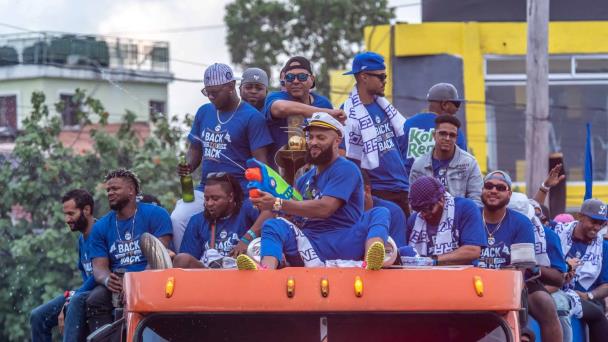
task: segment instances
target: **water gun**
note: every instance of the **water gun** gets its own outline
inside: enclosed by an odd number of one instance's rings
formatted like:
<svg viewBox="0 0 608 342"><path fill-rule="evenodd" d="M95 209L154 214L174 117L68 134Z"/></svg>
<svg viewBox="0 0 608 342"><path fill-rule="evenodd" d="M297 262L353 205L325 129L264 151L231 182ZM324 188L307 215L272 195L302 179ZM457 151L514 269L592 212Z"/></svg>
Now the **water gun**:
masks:
<svg viewBox="0 0 608 342"><path fill-rule="evenodd" d="M247 186L251 198L259 197L259 190L272 194L275 197L286 200L290 199L297 200L301 200L303 199L300 193L288 183L274 170L267 165L253 158L246 161L247 168L245 172L245 177L249 182Z"/></svg>

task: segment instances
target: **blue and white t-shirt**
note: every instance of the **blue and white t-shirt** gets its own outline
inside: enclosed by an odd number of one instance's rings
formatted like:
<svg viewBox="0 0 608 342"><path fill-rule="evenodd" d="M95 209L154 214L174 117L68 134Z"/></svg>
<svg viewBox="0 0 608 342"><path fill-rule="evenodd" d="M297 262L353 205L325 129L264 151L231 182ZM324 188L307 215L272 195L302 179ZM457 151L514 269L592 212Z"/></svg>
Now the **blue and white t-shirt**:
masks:
<svg viewBox="0 0 608 342"><path fill-rule="evenodd" d="M409 182L409 177L411 168L415 159L433 150L435 142L432 135L435 128L435 120L438 114L432 113L419 113L407 119L404 125L404 135L398 138L406 172L406 178ZM456 143L462 150L467 151L467 144L463 132L459 129Z"/></svg>
<svg viewBox="0 0 608 342"><path fill-rule="evenodd" d="M325 219L316 219L310 218L306 219L302 229L314 231L321 233L331 231L350 228L360 219L364 210L364 193L362 176L357 166L352 162L342 157L338 157L330 166L321 173L317 175L317 167L312 168L296 181L296 187L305 200L318 199L324 196L330 196L341 200L345 203L335 211L333 215Z"/></svg>
<svg viewBox="0 0 608 342"><path fill-rule="evenodd" d="M601 271L595 282L587 289L586 289L578 282L575 283L575 290L583 292L591 291L600 285L608 282L608 241L604 240L602 248L602 259L601 266L599 263L596 267L601 267ZM588 245L582 241L572 238L572 246L569 251L565 253L566 259L575 258L581 259L585 254ZM597 262L597 260L593 261L589 260L584 262Z"/></svg>
<svg viewBox="0 0 608 342"><path fill-rule="evenodd" d="M383 191L406 191L409 189L408 184L408 180L405 173L405 168L396 135L386 114L376 102L365 105L365 107L375 124L378 138L378 145L379 167L367 171L370 179L372 189Z"/></svg>
<svg viewBox="0 0 608 342"><path fill-rule="evenodd" d="M482 248L481 255L479 261L479 267L497 269L510 265L510 248L512 244L519 243L535 243L534 231L534 227L531 221L524 215L507 208L506 214L500 225L494 224L486 223L487 229L489 233L493 233L494 242L492 245L488 242L487 246ZM480 212L483 212L483 208L480 208Z"/></svg>
<svg viewBox="0 0 608 342"><path fill-rule="evenodd" d="M487 245L487 235L483 225L480 211L476 203L467 198L455 197L454 202L455 206L454 211L454 220L453 227L455 227L453 232L454 240L458 240L458 246L468 245L479 246L483 247ZM427 233L431 238L427 245L427 255L434 255L434 249L438 226L427 224ZM411 236L418 213L414 212L407 220L407 224L406 237Z"/></svg>
<svg viewBox="0 0 608 342"><path fill-rule="evenodd" d="M215 228L215 249L223 256L228 256L234 247L238 244L240 237L244 235L251 227L259 215L259 211L253 207L249 200L245 200L239 212L232 215L226 218L221 218L217 220ZM210 247L212 224L201 212L191 217L186 228L179 253L187 253L200 260Z"/></svg>
<svg viewBox="0 0 608 342"><path fill-rule="evenodd" d="M79 254L78 265L77 265L83 279L83 283L80 288L75 291L78 292L83 292L92 290L96 285L96 283L93 275L92 260L90 257L89 246L90 238L84 239L84 237L81 233L78 239L78 250Z"/></svg>
<svg viewBox="0 0 608 342"><path fill-rule="evenodd" d="M293 97L290 96L288 92L284 91L270 92L265 100L263 114L267 121L271 136L274 143L270 149L270 154L269 161L274 164L274 157L276 153L280 148L288 143L288 135L286 131L288 124L287 118L274 118L271 114L271 108L275 101L280 100L285 100L294 101ZM327 98L312 92L310 94L313 98L312 106L321 108L334 109L331 103Z"/></svg>
<svg viewBox="0 0 608 342"><path fill-rule="evenodd" d="M142 203L138 203L135 215L125 220L117 220L117 216L115 211L111 211L95 223L90 238L89 253L89 257L93 259L101 257L109 258L110 262L110 269L114 271L119 268L124 268L130 272L144 270L147 265L147 261L141 250L139 243L139 239L145 231L157 237L172 235L172 226L170 216L164 208L154 205Z"/></svg>
<svg viewBox="0 0 608 342"><path fill-rule="evenodd" d="M399 206L392 202L373 196L373 207L383 207L388 209L390 213L390 218L389 235L395 242L398 248L406 245L405 233L406 227L406 219L405 215L403 211Z"/></svg>
<svg viewBox="0 0 608 342"><path fill-rule="evenodd" d="M218 113L216 107L211 103L201 106L197 112L191 131L188 137L190 142L199 146L202 152L202 174L201 183L197 189L203 191L207 175L213 172L227 172L238 180L245 192L247 182L244 177L244 168L246 168L246 160L251 159L253 151L271 144L272 140L263 116L251 105L243 101L234 114L228 113Z"/></svg>
<svg viewBox="0 0 608 342"><path fill-rule="evenodd" d="M452 159L443 160L439 160L432 157L432 161L433 175L435 179L439 180L442 185L447 189L448 187L447 176L447 172L449 165L452 160Z"/></svg>

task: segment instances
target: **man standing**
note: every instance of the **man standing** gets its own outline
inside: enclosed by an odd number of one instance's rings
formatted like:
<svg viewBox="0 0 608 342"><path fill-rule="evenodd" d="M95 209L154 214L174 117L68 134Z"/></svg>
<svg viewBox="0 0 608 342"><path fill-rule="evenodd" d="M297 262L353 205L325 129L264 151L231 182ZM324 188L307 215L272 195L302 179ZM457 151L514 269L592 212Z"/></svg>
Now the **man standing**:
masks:
<svg viewBox="0 0 608 342"><path fill-rule="evenodd" d="M136 175L130 171L123 169L119 169L109 173L105 179L105 184L111 211L94 224L90 240L90 256L92 260L94 277L98 285L92 290L87 299L87 312L88 324L91 332L112 321L112 293L121 294L123 290L122 276L116 273L117 269L123 269L127 272L135 272L144 270L147 265L147 261L141 249L139 240L143 233L150 233L157 237L165 247L169 246L172 231L170 217L165 209L151 204L137 203L136 198L140 191L140 182Z"/></svg>
<svg viewBox="0 0 608 342"><path fill-rule="evenodd" d="M31 337L33 342L52 340L52 329L55 325L59 327L64 336L64 341L83 341L86 337L86 321L85 302L88 294L96 284L93 276L90 256L88 251L89 237L94 221L93 213L94 207L94 200L86 190L76 189L66 193L62 198L64 218L71 232L79 232L78 245L79 256L78 265L83 281L83 285L75 291L68 290L63 294L33 310L30 317L32 333ZM64 318L64 308L66 313Z"/></svg>
<svg viewBox="0 0 608 342"><path fill-rule="evenodd" d="M395 203L402 209L405 215L409 217L408 192L408 180L405 174L405 167L399 148L397 138L404 135L403 127L406 120L388 101L384 96L384 91L387 77L384 59L381 55L371 52L364 52L355 56L352 65L352 70L346 73L354 75L357 84L344 104L344 109L348 116L346 124L346 156L360 163L361 168L369 175L373 195Z"/></svg>
<svg viewBox="0 0 608 342"><path fill-rule="evenodd" d="M236 82L230 67L224 64L217 63L208 67L205 72L204 79L205 88L201 91L212 102L199 107L190 133L188 137L190 144L186 158L188 163L177 166L179 176L190 174L201 165L202 176L200 185L195 189L195 201L188 203L179 200L171 216L173 225L174 247L179 250L181 240L187 224L191 216L202 211L203 207L203 193L206 179L208 174L214 172L227 172L237 179L245 192L247 182L243 175L247 160L253 157L264 163L267 163L268 148L272 141L264 119L260 113L248 103L242 101L237 95L235 86Z"/></svg>
<svg viewBox="0 0 608 342"><path fill-rule="evenodd" d="M608 297L608 242L598 233L606 221L607 205L597 199L588 199L582 204L579 215L579 220L568 223L556 225L555 230L560 238L562 248L567 262L573 270L567 278L568 285L576 291L582 303L582 320L588 325L590 341L604 341L608 333L608 321L604 313L604 298Z"/></svg>
<svg viewBox="0 0 608 342"><path fill-rule="evenodd" d="M431 151L435 142L432 138L432 134L435 127L435 120L436 116L445 114L452 115L456 114L462 102L455 87L451 84L447 83L438 83L431 87L427 95L428 107L428 112L419 113L407 119L405 123L404 130L405 135L400 141L401 152L403 156L406 172L406 177L410 177L410 170L415 159ZM463 133L459 130L456 143L462 150L467 151L466 141Z"/></svg>
<svg viewBox="0 0 608 342"><path fill-rule="evenodd" d="M283 253L290 265L321 266L328 260L361 260L365 254L366 268L376 270L381 268L384 260L386 243L388 236L389 214L387 208L375 208L364 214L364 201L363 184L359 170L355 164L339 156L339 146L344 135L344 127L335 119L327 113L315 113L306 127L307 133L307 159L314 166L296 181L296 188L303 194L304 201L282 200L264 192L258 198L252 198L252 203L262 210L269 210L303 218L300 230L291 222L283 218L272 219L265 222L262 228L261 253L261 268L275 269L281 265ZM258 265L249 256L241 255L237 259L238 269L258 269Z"/></svg>
<svg viewBox="0 0 608 342"><path fill-rule="evenodd" d="M474 157L465 151L459 148L456 144L457 135L460 127L460 122L455 116L449 115L440 115L435 117L435 129L432 134L435 144L431 150L415 160L410 171L409 182L412 183L417 179L423 175L432 176L439 180L452 196L468 198L481 205L480 195L483 182L477 161Z"/></svg>
<svg viewBox="0 0 608 342"><path fill-rule="evenodd" d="M274 144L270 150L270 161L274 166L274 157L277 151L288 142L288 135L286 130L289 125L288 119L292 117L302 116L305 118L310 118L314 112L325 112L343 121L345 117L343 110L334 110L328 99L311 91L315 84L315 78L313 74L310 62L304 57L297 56L289 59L282 70L284 74L285 87L285 91L272 92L267 96L263 113L269 123L268 125Z"/></svg>
<svg viewBox="0 0 608 342"><path fill-rule="evenodd" d="M265 71L259 68L248 68L243 73L241 83L239 88L240 92L240 97L261 112L263 110L266 97L268 93L268 88L269 82L268 77Z"/></svg>
<svg viewBox="0 0 608 342"><path fill-rule="evenodd" d="M439 181L432 177L422 176L415 181L411 186L409 194L409 201L415 213L410 216L407 223L406 237L408 245L414 247L420 256L431 258L434 265L469 265L480 256L481 248L487 245L487 236L483 226L479 209L473 201L465 198L454 197L447 192Z"/></svg>

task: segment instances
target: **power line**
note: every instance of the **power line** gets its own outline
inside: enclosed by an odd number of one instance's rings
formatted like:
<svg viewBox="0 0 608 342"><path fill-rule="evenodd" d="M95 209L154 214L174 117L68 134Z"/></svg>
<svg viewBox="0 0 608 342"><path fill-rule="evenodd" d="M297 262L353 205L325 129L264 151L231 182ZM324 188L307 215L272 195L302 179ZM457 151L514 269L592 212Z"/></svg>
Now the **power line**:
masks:
<svg viewBox="0 0 608 342"><path fill-rule="evenodd" d="M397 8L412 7L417 6L421 6L421 4L420 2L416 2L416 3L403 4L399 5L391 6L388 8L393 8L393 9Z"/></svg>
<svg viewBox="0 0 608 342"><path fill-rule="evenodd" d="M216 24L214 25L190 26L184 27L163 29L159 30L143 31L127 31L111 32L107 34L117 35L124 34L152 34L171 33L175 33L190 32L210 30L219 29L227 26L223 24Z"/></svg>
<svg viewBox="0 0 608 342"><path fill-rule="evenodd" d="M18 26L17 26L10 24L0 22L0 26L6 27L10 28L27 32L35 32L35 31L25 28Z"/></svg>

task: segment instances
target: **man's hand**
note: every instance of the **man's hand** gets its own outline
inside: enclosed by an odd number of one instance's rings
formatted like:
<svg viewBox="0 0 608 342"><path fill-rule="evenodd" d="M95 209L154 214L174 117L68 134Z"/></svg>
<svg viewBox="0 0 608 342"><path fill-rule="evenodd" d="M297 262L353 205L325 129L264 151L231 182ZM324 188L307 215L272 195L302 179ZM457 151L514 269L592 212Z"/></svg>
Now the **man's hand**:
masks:
<svg viewBox="0 0 608 342"><path fill-rule="evenodd" d="M64 310L67 304L65 302L58 316L58 326L60 334L63 335L64 326L65 320L64 314Z"/></svg>
<svg viewBox="0 0 608 342"><path fill-rule="evenodd" d="M179 176L184 176L189 175L192 171L191 165L187 163L185 164L178 164L177 168L177 172Z"/></svg>
<svg viewBox="0 0 608 342"><path fill-rule="evenodd" d="M242 254L246 254L247 248L249 246L242 241L239 241L237 245L233 247L232 251L230 252L230 256L236 258L238 255Z"/></svg>
<svg viewBox="0 0 608 342"><path fill-rule="evenodd" d="M346 118L346 113L341 109L328 109L327 112L329 114L339 121L343 124L345 123L347 116Z"/></svg>
<svg viewBox="0 0 608 342"><path fill-rule="evenodd" d="M108 277L108 282L107 280L106 286L111 292L118 293L122 292L122 278L121 278L117 275L113 273L110 273Z"/></svg>
<svg viewBox="0 0 608 342"><path fill-rule="evenodd" d="M579 297L583 300L589 301L589 299L587 295L587 293L578 291L574 291L579 295Z"/></svg>
<svg viewBox="0 0 608 342"><path fill-rule="evenodd" d="M562 164L558 164L550 170L548 175L544 183L545 186L550 188L555 186L565 179L566 175L560 175L560 171L561 172L563 167Z"/></svg>
<svg viewBox="0 0 608 342"><path fill-rule="evenodd" d="M275 197L268 193L260 190L259 192L260 196L251 198L250 199L253 205L261 211L265 210L269 210L271 211L273 210L273 206L275 202Z"/></svg>

